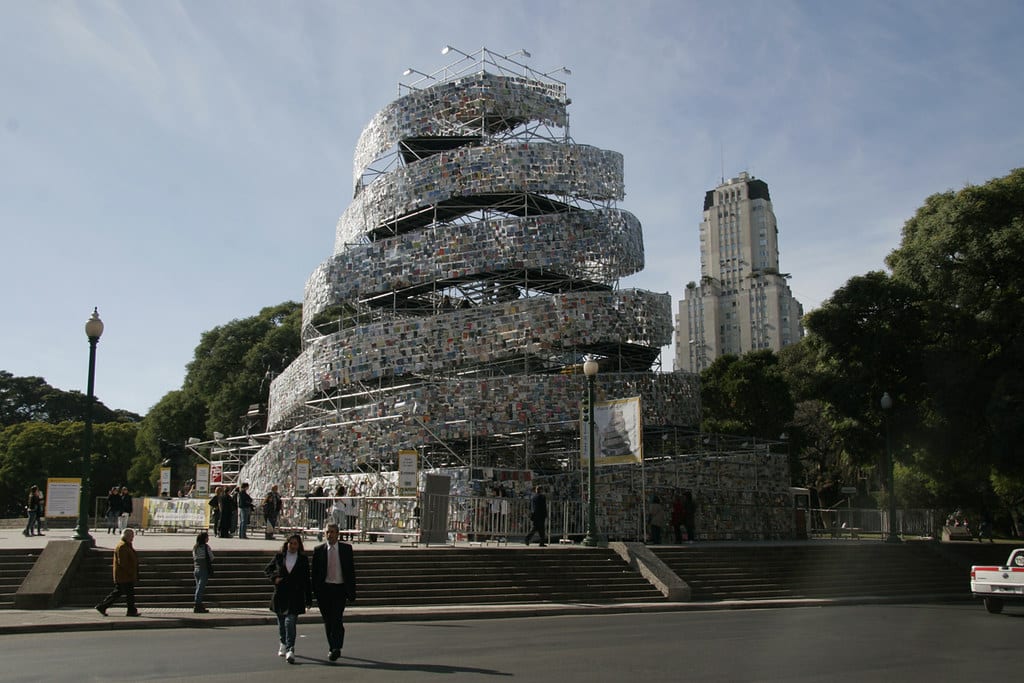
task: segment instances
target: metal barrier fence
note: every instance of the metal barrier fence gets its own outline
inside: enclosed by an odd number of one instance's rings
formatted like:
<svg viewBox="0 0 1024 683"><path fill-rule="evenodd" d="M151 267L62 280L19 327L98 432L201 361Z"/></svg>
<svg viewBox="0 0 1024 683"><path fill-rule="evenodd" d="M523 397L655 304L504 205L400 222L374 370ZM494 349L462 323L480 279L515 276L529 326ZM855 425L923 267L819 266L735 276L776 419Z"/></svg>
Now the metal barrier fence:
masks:
<svg viewBox="0 0 1024 683"><path fill-rule="evenodd" d="M505 542L526 536L532 528L529 498L451 496L422 494L416 497L282 497L282 511L272 532L296 532L319 537L327 521L337 523L344 537L360 541L395 540L420 541L421 520L427 509L440 510L445 529L438 531L447 542ZM839 507L810 509L809 532L815 536L889 534L888 510ZM580 501L548 500L547 536L553 543L563 539L577 541L586 533L586 506ZM931 509L896 510L896 534L910 536L940 536L945 517L940 511ZM147 499L135 499L128 526L138 529L156 531L195 531L211 528L216 532L212 513L205 524L193 515L187 522L157 523L141 514ZM781 521L756 506L750 506L764 521L764 528L741 536L697 534L699 538L710 540L764 540L784 537ZM261 535L269 528L259 501L255 501L249 523L249 534ZM105 528L106 497L97 497L95 507L95 528ZM182 501L209 506L209 499L158 499L163 503ZM705 505L702 514L725 514L713 505ZM238 532L237 510L229 526L232 536ZM638 519L635 539L645 539ZM663 530L665 541L672 541L671 528ZM735 515L737 506L729 506L730 513Z"/></svg>
<svg viewBox="0 0 1024 683"><path fill-rule="evenodd" d="M890 530L888 511L880 509L836 507L838 508L811 509L811 533L817 535L833 536L851 532L867 534L888 534ZM897 510L895 531L898 535L917 536L935 536L940 532L944 517L938 510L928 509Z"/></svg>
<svg viewBox="0 0 1024 683"><path fill-rule="evenodd" d="M295 532L319 537L328 521L338 524L343 536L353 540L375 542L378 538L419 541L421 519L428 508L441 509L445 527L442 533L448 541L482 542L486 541L507 542L508 538L525 536L532 528L529 499L520 498L450 496L421 494L417 497L282 497L282 508L275 527L270 528L259 500L254 502L248 525L248 535L263 535L267 530L278 534ZM209 514L203 521L193 513L188 520L155 521L152 515L142 515L148 499L138 498L133 501L133 511L127 524L136 530L173 532L211 529L216 533L216 516L209 502L213 499L155 499L164 505L180 501ZM552 540L581 538L585 532L585 510L579 501L548 501L547 535ZM95 528L105 528L106 497L97 497L95 504ZM239 515L236 509L228 526L232 535L238 532Z"/></svg>

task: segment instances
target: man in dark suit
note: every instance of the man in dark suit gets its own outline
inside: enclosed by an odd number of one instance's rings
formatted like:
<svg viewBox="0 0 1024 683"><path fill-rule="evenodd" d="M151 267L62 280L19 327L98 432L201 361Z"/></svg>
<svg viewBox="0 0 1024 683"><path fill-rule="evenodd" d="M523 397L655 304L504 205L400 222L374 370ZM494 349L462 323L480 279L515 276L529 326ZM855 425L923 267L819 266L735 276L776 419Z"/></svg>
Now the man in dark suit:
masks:
<svg viewBox="0 0 1024 683"><path fill-rule="evenodd" d="M343 617L346 603L353 603L356 598L356 579L352 546L339 540L339 526L335 523L329 523L325 530L326 542L316 547L313 554L312 571L313 589L324 624L329 647L329 658L332 662L338 660L343 644L345 631Z"/></svg>
<svg viewBox="0 0 1024 683"><path fill-rule="evenodd" d="M545 527L548 514L547 501L542 489L538 487L530 502L530 517L533 527L525 539L525 544L528 546L534 534L539 534L539 546L544 547L547 539Z"/></svg>

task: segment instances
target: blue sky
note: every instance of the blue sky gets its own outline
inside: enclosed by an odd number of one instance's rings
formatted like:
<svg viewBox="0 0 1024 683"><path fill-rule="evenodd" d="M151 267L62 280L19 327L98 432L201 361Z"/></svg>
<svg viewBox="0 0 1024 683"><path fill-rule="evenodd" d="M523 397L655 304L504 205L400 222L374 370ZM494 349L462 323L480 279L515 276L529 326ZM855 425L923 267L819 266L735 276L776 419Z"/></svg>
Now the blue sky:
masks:
<svg viewBox="0 0 1024 683"><path fill-rule="evenodd" d="M482 46L502 54L525 48L539 72L567 66L572 138L625 155L627 208L644 226L647 268L621 284L672 293L675 308L687 281L700 278L697 233L704 192L744 169L768 182L780 230L781 266L808 312L853 276L884 267L883 257L899 243L902 226L929 194L999 177L1024 164L1022 2L1004 2L773 2L609 1L491 3L450 1L306 2L68 2L0 0L0 272L5 328L0 337L0 370L43 377L58 388L85 390L88 348L82 325L96 305L107 327L98 349L96 394L108 406L144 413L167 392L179 388L202 332L285 300L300 301L307 276L332 252L335 222L351 199L352 152L359 134L375 112L394 98L407 66L429 73L451 62L439 52L446 43L471 53ZM672 348L665 348L663 366L672 368Z"/></svg>

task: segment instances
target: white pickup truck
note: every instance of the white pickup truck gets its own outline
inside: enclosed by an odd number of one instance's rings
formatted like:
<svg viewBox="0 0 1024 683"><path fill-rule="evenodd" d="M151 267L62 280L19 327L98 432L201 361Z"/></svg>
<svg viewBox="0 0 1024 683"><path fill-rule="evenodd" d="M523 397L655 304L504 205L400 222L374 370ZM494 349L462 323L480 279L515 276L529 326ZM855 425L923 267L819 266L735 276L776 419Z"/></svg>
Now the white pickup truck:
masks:
<svg viewBox="0 0 1024 683"><path fill-rule="evenodd" d="M983 598L986 609L989 613L997 614L1002 611L1004 602L1019 602L1024 603L1024 548L1018 548L1011 552L1005 566L972 566L971 571L971 588L973 596Z"/></svg>

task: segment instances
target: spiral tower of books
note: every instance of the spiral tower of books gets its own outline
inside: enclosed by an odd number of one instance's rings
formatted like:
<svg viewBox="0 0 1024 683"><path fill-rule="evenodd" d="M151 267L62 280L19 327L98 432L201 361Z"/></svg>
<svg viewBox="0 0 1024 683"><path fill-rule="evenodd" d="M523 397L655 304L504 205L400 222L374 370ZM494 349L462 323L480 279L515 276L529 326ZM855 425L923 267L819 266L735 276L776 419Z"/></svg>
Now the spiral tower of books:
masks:
<svg viewBox="0 0 1024 683"><path fill-rule="evenodd" d="M413 82L399 86L399 97L372 117L355 146L353 200L337 223L334 253L313 272L305 287L302 354L272 383L267 429L282 431L260 454L270 463L309 459L314 474L393 466L399 449L418 449L425 467L472 465L553 471L578 468L580 403L587 391L581 363L589 357L599 361L598 391L608 397L640 396L645 431L667 426L697 427L698 419L697 380L692 374L658 372L660 348L672 342L670 295L619 287L619 280L644 268L641 222L616 204L624 197L623 155L573 141L569 134L565 83L515 60L483 48L431 73L408 70Z"/></svg>

